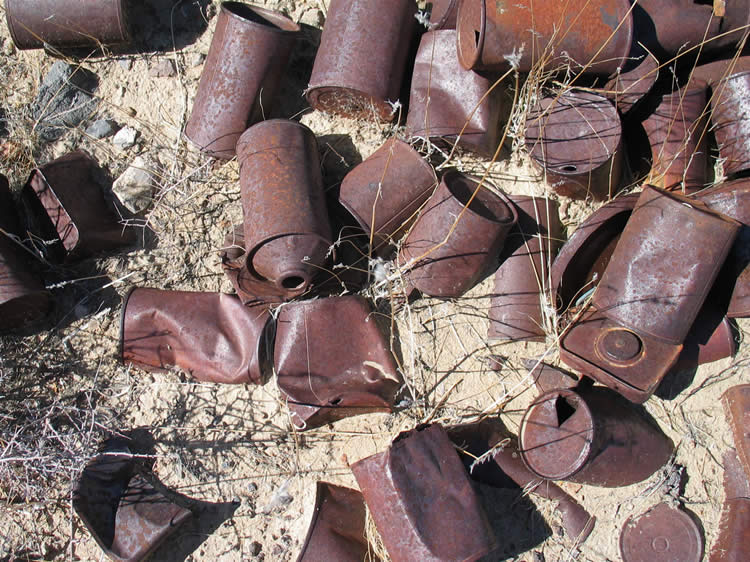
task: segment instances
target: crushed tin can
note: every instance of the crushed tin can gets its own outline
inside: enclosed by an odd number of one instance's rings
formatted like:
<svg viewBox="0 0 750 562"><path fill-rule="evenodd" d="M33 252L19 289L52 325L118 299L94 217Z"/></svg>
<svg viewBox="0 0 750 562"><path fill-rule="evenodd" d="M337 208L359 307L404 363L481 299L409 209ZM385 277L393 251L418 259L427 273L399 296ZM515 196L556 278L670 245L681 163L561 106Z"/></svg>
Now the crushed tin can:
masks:
<svg viewBox="0 0 750 562"><path fill-rule="evenodd" d="M94 254L133 245L136 241L135 230L124 225L112 207L105 200L100 179L103 171L89 155L82 151L74 151L33 170L22 192L22 200L29 222L29 230L41 240L54 242L44 244L50 260L55 261L70 261L90 256Z"/></svg>
<svg viewBox="0 0 750 562"><path fill-rule="evenodd" d="M405 276L410 287L415 288L427 295L446 298L457 298L469 290L497 264L497 259L506 237L518 219L516 208L504 194L498 195L481 184L479 180L455 171L450 171L444 175L438 187L426 204L402 245L397 262L406 270Z"/></svg>
<svg viewBox="0 0 750 562"><path fill-rule="evenodd" d="M369 0L331 0L306 95L308 101L314 109L354 118L375 119L388 122L398 115L394 104L398 101L415 25L416 4L411 0L382 0L376 3Z"/></svg>
<svg viewBox="0 0 750 562"><path fill-rule="evenodd" d="M553 390L562 389L575 389L581 381L576 375L564 369L536 359L530 358L524 360L523 364L537 389L542 394Z"/></svg>
<svg viewBox="0 0 750 562"><path fill-rule="evenodd" d="M578 372L616 390L634 402L645 402L675 363L683 347L683 343L712 287L739 231L740 223L712 211L698 201L650 186L644 187L591 300L591 306L561 335L560 354L564 363Z"/></svg>
<svg viewBox="0 0 750 562"><path fill-rule="evenodd" d="M95 540L108 556L115 560L139 561L144 559L150 554L192 516L191 511L176 504L154 488L136 469L136 460L124 440L115 438L105 442L104 450L87 464L75 485L72 504L74 509Z"/></svg>
<svg viewBox="0 0 750 562"><path fill-rule="evenodd" d="M434 190L437 183L435 172L431 165L406 142L393 138L387 141L364 161L347 173L341 184L339 201L352 215L365 233L370 247L375 250L395 244L403 234L415 221L419 210Z"/></svg>
<svg viewBox="0 0 750 562"><path fill-rule="evenodd" d="M741 465L746 473L746 477L750 479L750 436L747 430L750 425L750 384L742 384L731 387L723 394L722 399L726 417L732 431L737 452Z"/></svg>
<svg viewBox="0 0 750 562"><path fill-rule="evenodd" d="M448 29L456 29L456 23L459 0L432 0L429 22L429 28L431 31Z"/></svg>
<svg viewBox="0 0 750 562"><path fill-rule="evenodd" d="M198 381L231 384L264 384L271 371L271 356L270 315L266 306L245 307L235 296L218 293L204 293L135 288L124 299L121 315L120 354L122 362L134 364L147 370L163 371L176 366L185 371Z"/></svg>
<svg viewBox="0 0 750 562"><path fill-rule="evenodd" d="M750 71L737 74L732 74L712 86L713 93L711 97L711 122L719 153L719 157L722 161L723 171L726 176L732 176L737 173L750 169Z"/></svg>
<svg viewBox="0 0 750 562"><path fill-rule="evenodd" d="M332 235L327 211L317 143L314 133L309 128L295 121L272 119L254 125L243 134L237 144L245 241L247 253L246 267L249 274L274 286L289 297L300 295L310 287L314 278L325 266L332 243Z"/></svg>
<svg viewBox="0 0 750 562"><path fill-rule="evenodd" d="M201 150L213 157L228 159L234 158L236 144L243 132L251 125L267 118L275 101L278 88L301 27L279 12L238 2L221 2L216 27L195 97L191 114L185 129L185 136Z"/></svg>
<svg viewBox="0 0 750 562"><path fill-rule="evenodd" d="M387 450L356 462L351 467L388 553L394 562L410 562L416 560L455 561L473 561L492 551L496 545L494 534L478 497L449 437L440 425L428 425L400 433Z"/></svg>
<svg viewBox="0 0 750 562"><path fill-rule="evenodd" d="M544 97L536 104L527 117L525 135L525 144L534 162L545 172L546 180L557 194L573 198L603 200L613 197L620 186L623 156L621 119L612 102L603 95L584 91L568 90L559 95Z"/></svg>
<svg viewBox="0 0 750 562"><path fill-rule="evenodd" d="M656 108L642 123L651 147L651 171L646 183L668 189L679 189L686 193L691 193L703 188L708 180L708 147L707 143L708 117L706 110L707 94L706 84L699 81L694 81L675 92L664 95Z"/></svg>
<svg viewBox="0 0 750 562"><path fill-rule="evenodd" d="M718 536L708 557L708 562L741 562L747 559L747 555L750 550L750 483L737 458L735 451L729 450L723 455L724 473L724 486L725 498L719 523Z"/></svg>
<svg viewBox="0 0 750 562"><path fill-rule="evenodd" d="M639 411L615 392L602 386L572 390L553 390L542 395L529 406L520 424L519 441L521 456L526 466L539 477L551 480L564 480L606 487L625 486L646 480L669 460L674 448L671 440Z"/></svg>
<svg viewBox="0 0 750 562"><path fill-rule="evenodd" d="M5 4L6 20L13 42L18 49L38 49L48 45L55 48L63 48L109 46L130 42L130 36L128 12L125 8L126 3L122 0L98 0L94 3L90 0L7 0Z"/></svg>
<svg viewBox="0 0 750 562"><path fill-rule="evenodd" d="M513 195L509 198L516 207L518 218L516 225L507 236L500 259L500 266L494 274L494 288L490 305L488 339L508 341L544 341L550 324L545 318L548 307L547 302L551 291L550 265L560 246L562 229L559 217L559 204L552 199Z"/></svg>
<svg viewBox="0 0 750 562"><path fill-rule="evenodd" d="M288 303L279 309L274 350L274 368L279 389L291 412L291 421L298 430L310 429L351 416L375 412L390 412L397 392L403 383L388 340L378 323L377 314L362 296L344 296Z"/></svg>
<svg viewBox="0 0 750 562"><path fill-rule="evenodd" d="M630 517L624 524L620 537L620 552L624 562L646 562L657 560L676 562L700 562L703 558L704 543L701 529L688 513L667 503L660 503L637 517Z"/></svg>
<svg viewBox="0 0 750 562"><path fill-rule="evenodd" d="M319 562L327 560L333 562L364 562L371 548L366 538L366 509L363 496L359 491L325 482L318 482L316 488L315 507L306 538L297 562Z"/></svg>
<svg viewBox="0 0 750 562"><path fill-rule="evenodd" d="M466 69L504 71L514 67L521 72L528 72L542 60L546 67L569 66L573 71L608 75L625 66L630 55L634 29L630 3L626 0L573 0L565 2L554 0L542 0L534 2L496 2L488 0L460 1L457 17L458 51L461 63Z"/></svg>
<svg viewBox="0 0 750 562"><path fill-rule="evenodd" d="M422 37L417 54L412 77L406 127L406 133L411 138L420 138L447 149L455 145L487 157L492 157L497 149L499 140L499 129L498 122L501 110L500 87L490 91L493 81L484 76L464 68L459 64L456 53L456 30L451 30L426 32Z"/></svg>

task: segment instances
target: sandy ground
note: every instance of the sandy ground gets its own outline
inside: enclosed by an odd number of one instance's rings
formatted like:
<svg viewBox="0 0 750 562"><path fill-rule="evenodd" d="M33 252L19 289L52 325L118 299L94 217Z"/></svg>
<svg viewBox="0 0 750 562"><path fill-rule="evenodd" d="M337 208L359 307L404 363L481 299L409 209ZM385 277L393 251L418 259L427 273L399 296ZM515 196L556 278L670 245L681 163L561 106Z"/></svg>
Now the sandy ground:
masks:
<svg viewBox="0 0 750 562"><path fill-rule="evenodd" d="M87 150L116 178L139 153L150 158L159 180L158 195L145 220L157 239L127 254L87 261L64 272L71 282L52 290L58 299L55 328L27 338L6 338L2 343L5 377L41 377L33 382L33 396L66 396L87 410L86 427L72 443L79 456L70 458L42 498L30 495L27 502L0 504L0 519L5 530L0 541L0 557L98 560L106 558L71 509L70 492L76 472L108 433L143 428L153 437L154 472L165 485L190 498L216 504L205 516L183 528L154 555L154 560L295 560L305 536L318 479L357 487L347 464L384 449L395 435L427 419L451 423L473 419L481 413L497 413L509 429L516 432L521 414L536 393L520 360L547 352L550 360L556 359L555 343L492 345L486 340L489 279L455 303L425 298L396 314L410 399L400 403L397 413L352 418L302 434L290 431L288 414L271 382L263 387L197 384L181 373L153 374L123 365L116 359L121 296L131 287L232 292L216 254L226 232L241 220L237 163L213 163L186 144L180 134L188 116L216 18L203 29L178 36L173 50L170 41L150 53L115 55L78 61L100 77L98 114L139 130L138 146L119 152L109 139L95 140L83 134L84 125L51 144L38 143L20 127L10 134L22 156L0 162L14 189L21 188L29 169L77 147ZM509 491L488 492L501 550L489 560L539 560L537 551L547 560L619 561L618 538L624 521L668 497L664 483L670 473L684 466L684 489L673 493L702 523L708 550L715 537L723 497L721 455L733 443L719 399L725 389L747 378L741 373L749 355L745 348L737 356L700 368L674 400L653 397L645 406L677 446L673 464L644 483L617 489L562 483L598 520L592 536L578 549L562 532L551 502ZM311 66L327 1L263 1L307 24L274 115L300 118L318 135L327 187L334 187L349 168L368 156L388 137L402 132L392 126L328 116L309 110L302 95ZM5 25L0 26L4 69L9 79L2 102L9 114L18 113L33 99L40 78L56 59L40 51L14 51ZM545 193L545 183L522 161L491 166L491 176L506 193ZM563 202L563 219L569 233L593 206ZM173 60L178 71L175 77L153 78L147 71L164 58ZM491 354L509 357L501 374L491 371L486 360ZM468 171L482 166L469 157L456 163Z"/></svg>

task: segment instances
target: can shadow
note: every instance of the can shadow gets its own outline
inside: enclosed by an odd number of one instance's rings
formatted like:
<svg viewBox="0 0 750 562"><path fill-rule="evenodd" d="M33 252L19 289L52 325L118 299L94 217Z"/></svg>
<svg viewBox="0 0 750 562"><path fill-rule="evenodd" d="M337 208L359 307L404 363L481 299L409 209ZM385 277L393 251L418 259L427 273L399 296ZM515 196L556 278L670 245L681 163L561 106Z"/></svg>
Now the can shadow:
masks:
<svg viewBox="0 0 750 562"><path fill-rule="evenodd" d="M303 23L299 23L301 30L287 65L285 73L278 90L283 94L275 102L271 112L271 117L285 118L296 117L311 110L304 95L308 87L312 70L320 41L322 30Z"/></svg>

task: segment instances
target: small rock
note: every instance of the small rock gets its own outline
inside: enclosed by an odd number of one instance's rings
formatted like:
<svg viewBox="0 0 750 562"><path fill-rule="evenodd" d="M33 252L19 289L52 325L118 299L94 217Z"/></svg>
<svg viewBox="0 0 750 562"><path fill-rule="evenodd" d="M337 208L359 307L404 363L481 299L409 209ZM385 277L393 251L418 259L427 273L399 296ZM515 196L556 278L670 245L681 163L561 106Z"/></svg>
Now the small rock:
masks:
<svg viewBox="0 0 750 562"><path fill-rule="evenodd" d="M251 556L257 556L261 553L262 549L262 544L257 541L253 541L250 546L250 552Z"/></svg>
<svg viewBox="0 0 750 562"><path fill-rule="evenodd" d="M153 196L155 183L154 178L150 171L151 165L140 156L137 156L121 176L113 183L112 190L124 207L134 214L140 213L147 209L151 203Z"/></svg>
<svg viewBox="0 0 750 562"><path fill-rule="evenodd" d="M204 63L205 57L205 55L201 53L193 53L190 58L190 65L193 67L197 67Z"/></svg>
<svg viewBox="0 0 750 562"><path fill-rule="evenodd" d="M278 557L282 554L283 554L285 549L280 545L279 544L275 544L272 550L272 554L276 557Z"/></svg>
<svg viewBox="0 0 750 562"><path fill-rule="evenodd" d="M154 77L172 77L176 75L175 65L173 61L169 59L162 59L155 65L149 70L149 76Z"/></svg>
<svg viewBox="0 0 750 562"><path fill-rule="evenodd" d="M91 124L86 130L86 134L96 139L100 139L108 137L114 134L118 130L119 126L115 121L106 119L98 119Z"/></svg>
<svg viewBox="0 0 750 562"><path fill-rule="evenodd" d="M133 65L133 60L130 58L122 58L118 60L118 64L125 70L128 71L132 69Z"/></svg>
<svg viewBox="0 0 750 562"><path fill-rule="evenodd" d="M131 127L122 127L113 138L113 143L119 150L125 150L135 145L138 132Z"/></svg>

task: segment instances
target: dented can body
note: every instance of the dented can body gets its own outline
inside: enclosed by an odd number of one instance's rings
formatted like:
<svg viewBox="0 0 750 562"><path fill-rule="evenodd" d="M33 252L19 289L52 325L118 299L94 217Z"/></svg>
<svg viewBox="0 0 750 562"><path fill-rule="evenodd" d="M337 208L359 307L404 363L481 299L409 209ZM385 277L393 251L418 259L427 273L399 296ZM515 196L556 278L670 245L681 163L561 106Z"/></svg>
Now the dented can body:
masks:
<svg viewBox="0 0 750 562"><path fill-rule="evenodd" d="M719 152L719 156L723 161L723 171L726 176L731 176L737 173L750 169L750 72L745 72L738 74L734 74L722 80L713 86L713 94L711 98L711 121Z"/></svg>
<svg viewBox="0 0 750 562"><path fill-rule="evenodd" d="M218 158L231 159L235 154L235 147L240 136L250 125L268 117L275 100L277 90L299 31L299 26L278 12L238 2L222 2L214 34L194 100L192 111L185 130L186 137L203 151Z"/></svg>

